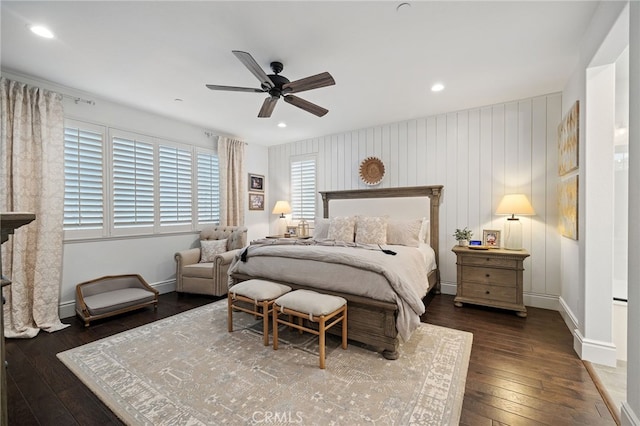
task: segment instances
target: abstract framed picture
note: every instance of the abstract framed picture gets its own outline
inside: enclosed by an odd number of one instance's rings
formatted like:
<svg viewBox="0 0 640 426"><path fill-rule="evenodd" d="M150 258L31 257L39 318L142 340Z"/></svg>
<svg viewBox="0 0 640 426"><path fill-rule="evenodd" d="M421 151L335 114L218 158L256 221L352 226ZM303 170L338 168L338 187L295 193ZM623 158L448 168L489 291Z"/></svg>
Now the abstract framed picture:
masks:
<svg viewBox="0 0 640 426"><path fill-rule="evenodd" d="M564 117L558 128L558 175L562 176L578 168L579 138L579 101L576 101Z"/></svg>
<svg viewBox="0 0 640 426"><path fill-rule="evenodd" d="M264 210L264 194L253 193L249 193L249 210Z"/></svg>
<svg viewBox="0 0 640 426"><path fill-rule="evenodd" d="M559 184L558 190L559 225L561 235L574 240L578 240L578 188L579 190L578 175L573 176L563 180Z"/></svg>

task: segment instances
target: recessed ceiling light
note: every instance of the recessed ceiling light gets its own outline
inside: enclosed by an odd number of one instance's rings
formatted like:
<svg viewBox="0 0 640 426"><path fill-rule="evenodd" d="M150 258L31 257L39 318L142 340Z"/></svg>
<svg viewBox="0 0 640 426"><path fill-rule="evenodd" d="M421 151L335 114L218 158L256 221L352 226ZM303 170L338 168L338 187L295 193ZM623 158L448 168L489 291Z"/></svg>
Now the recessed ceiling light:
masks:
<svg viewBox="0 0 640 426"><path fill-rule="evenodd" d="M47 28L43 26L39 25L33 25L29 28L33 33L41 37L50 39L54 38L54 34Z"/></svg>
<svg viewBox="0 0 640 426"><path fill-rule="evenodd" d="M287 126L287 124L283 122L279 122L277 126L281 128L286 128Z"/></svg>
<svg viewBox="0 0 640 426"><path fill-rule="evenodd" d="M443 90L445 86L441 83L436 83L431 87L431 91L435 92L439 92Z"/></svg>

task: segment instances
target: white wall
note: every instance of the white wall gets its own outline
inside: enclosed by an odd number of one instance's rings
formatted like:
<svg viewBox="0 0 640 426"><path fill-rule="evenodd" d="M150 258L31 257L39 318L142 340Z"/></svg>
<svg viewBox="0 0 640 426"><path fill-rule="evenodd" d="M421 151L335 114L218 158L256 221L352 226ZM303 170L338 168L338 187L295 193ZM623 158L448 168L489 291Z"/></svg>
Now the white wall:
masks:
<svg viewBox="0 0 640 426"><path fill-rule="evenodd" d="M528 195L536 212L535 216L521 218L524 230L524 246L532 255L525 262L524 284L526 305L558 309L557 297L560 293L559 260L559 237L557 231L556 187L557 183L557 127L561 118L561 94L552 94L534 98L385 125L270 147L269 160L270 192L278 199L289 199L289 162L291 157L312 154L317 155L318 191L365 188L357 175L360 161L369 156L377 156L385 163L386 173L380 187L395 187L436 184L444 185L441 209L441 228L440 263L443 291L454 294L456 281L455 258L450 249L455 243L452 233L457 228L469 226L480 239L483 229L502 229L506 217L493 214L503 194L520 191ZM322 204L318 197L318 216L322 215Z"/></svg>
<svg viewBox="0 0 640 426"><path fill-rule="evenodd" d="M612 142L613 124L608 130L610 136L603 141L597 134L603 123L588 122L588 111L592 116L599 116L598 107L610 110L607 114L613 114L613 105L600 90L610 82L611 69L607 67L616 61L628 43L628 18L621 17L625 9L626 2L601 2L582 40L578 63L563 92L562 113L566 113L576 100L580 101L580 120L579 177L581 183L579 189L579 240L575 241L563 238L561 242L562 272L562 286L561 303L565 320L574 333L574 349L584 359L608 365L615 365L616 353L611 331L612 311L611 283L613 276L609 259L613 257L610 238L607 244L599 240L601 235L612 235L612 198L613 186L603 183L612 182L611 160L602 168L603 157L611 159L613 155ZM594 259L603 259L607 262L602 270L598 269ZM604 268L607 274L606 285L602 284ZM599 104L603 99L608 105Z"/></svg>
<svg viewBox="0 0 640 426"><path fill-rule="evenodd" d="M621 419L624 425L640 425L640 334L637 329L640 322L640 261L640 247L637 243L640 239L640 223L637 219L640 215L640 188L637 184L640 180L640 2L630 2L630 44L629 48L630 60L629 80L630 84L629 121L629 179L636 184L630 185L629 202L629 218L637 218L629 222L629 259L635 259L629 264L628 271L628 313L627 362L627 401L623 403Z"/></svg>
<svg viewBox="0 0 640 426"><path fill-rule="evenodd" d="M174 252L194 246L198 238L197 232L177 234L105 239L100 240L64 242L63 269L60 296L60 314L63 318L74 315L75 285L81 282L106 275L130 273L139 273L153 286L162 292L174 291L175 287L175 269ZM95 106L64 97L65 117L99 124L202 147L215 148L216 138L205 133L216 135L215 131L129 107L100 98L92 94L3 70L2 76L65 94L95 101ZM267 174L267 147L249 143L246 147L246 172ZM255 239L267 234L269 217L267 211L249 212L247 199L245 220L249 239Z"/></svg>

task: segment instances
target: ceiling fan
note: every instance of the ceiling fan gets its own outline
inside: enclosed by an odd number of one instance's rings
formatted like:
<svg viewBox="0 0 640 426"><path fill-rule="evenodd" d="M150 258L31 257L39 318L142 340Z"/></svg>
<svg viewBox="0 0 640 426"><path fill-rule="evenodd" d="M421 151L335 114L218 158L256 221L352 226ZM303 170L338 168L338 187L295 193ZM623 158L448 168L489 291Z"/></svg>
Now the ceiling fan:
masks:
<svg viewBox="0 0 640 426"><path fill-rule="evenodd" d="M332 76L327 72L304 78L291 82L285 77L279 74L283 69L283 64L280 62L272 62L270 64L273 74L267 75L250 54L242 51L231 51L249 70L261 82L261 88L251 88L230 86L226 86L207 84L206 87L212 90L234 91L245 92L268 93L269 97L264 101L258 115L259 118L267 118L271 116L276 104L281 96L286 102L313 114L319 117L325 116L328 110L292 94L313 89L334 85L335 82Z"/></svg>

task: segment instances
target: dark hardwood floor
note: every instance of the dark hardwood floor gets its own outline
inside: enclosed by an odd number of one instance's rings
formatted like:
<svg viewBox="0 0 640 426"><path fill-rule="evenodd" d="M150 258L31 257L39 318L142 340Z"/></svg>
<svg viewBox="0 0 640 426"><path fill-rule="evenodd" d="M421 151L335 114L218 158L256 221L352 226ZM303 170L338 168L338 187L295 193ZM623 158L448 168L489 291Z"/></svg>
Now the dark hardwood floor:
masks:
<svg viewBox="0 0 640 426"><path fill-rule="evenodd" d="M474 337L461 420L462 425L611 425L615 424L587 371L573 351L571 334L557 312L531 308L525 320L510 312L466 305L462 308L454 308L452 295L437 295L429 298L425 322L472 332ZM72 325L66 329L52 334L42 332L36 338L27 340L7 339L9 425L122 425L117 417L76 378L55 356L59 352L217 300L203 296L170 293L161 296L157 313L151 308L96 322L87 329L77 317L63 320Z"/></svg>

